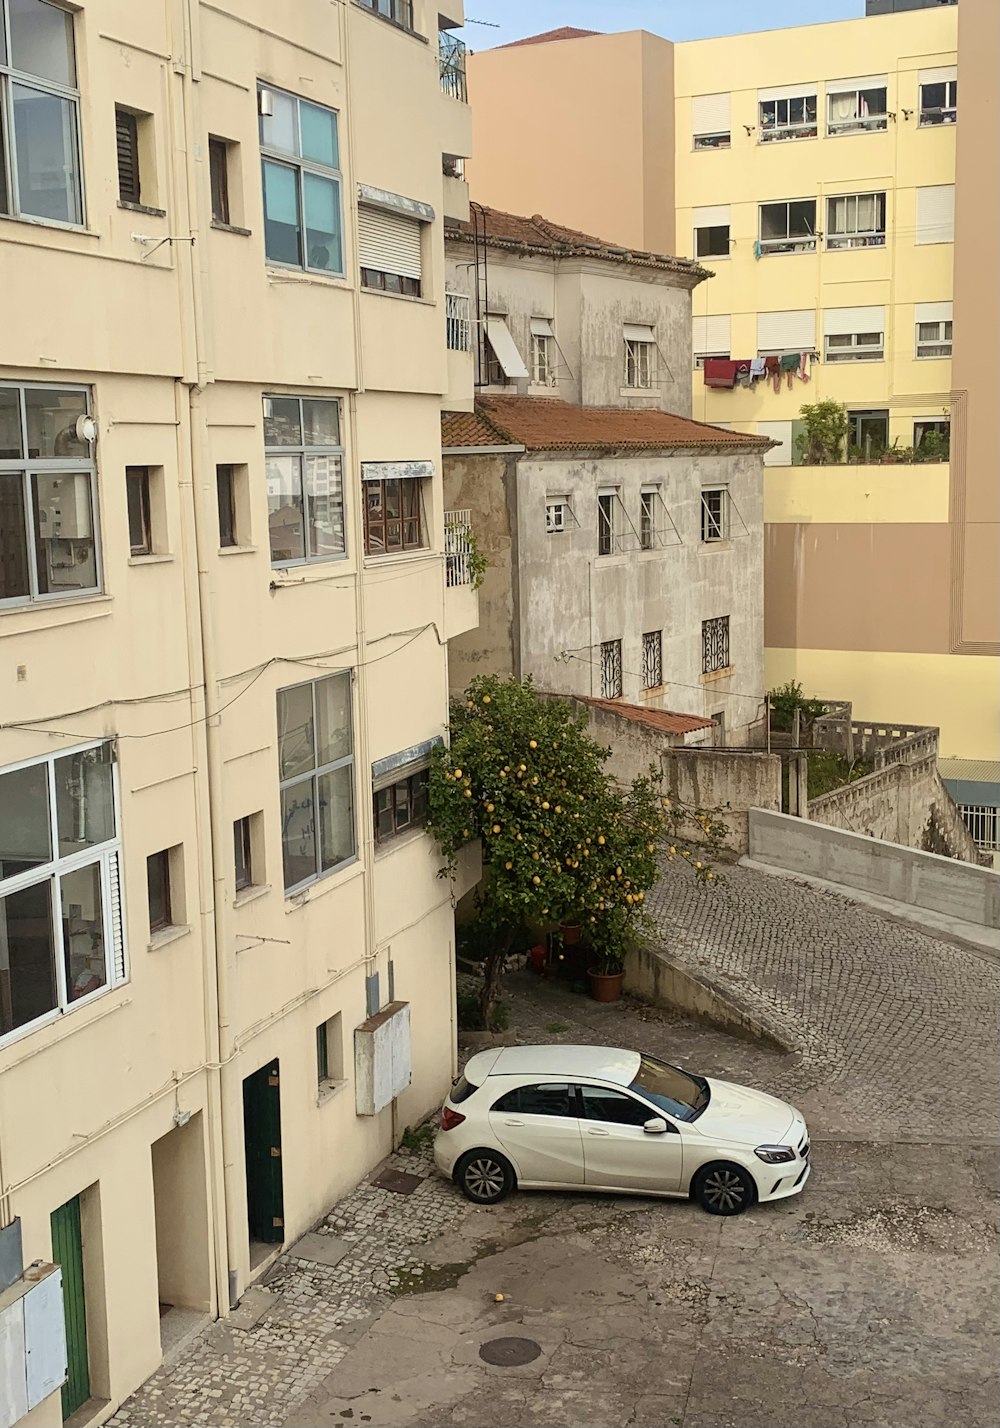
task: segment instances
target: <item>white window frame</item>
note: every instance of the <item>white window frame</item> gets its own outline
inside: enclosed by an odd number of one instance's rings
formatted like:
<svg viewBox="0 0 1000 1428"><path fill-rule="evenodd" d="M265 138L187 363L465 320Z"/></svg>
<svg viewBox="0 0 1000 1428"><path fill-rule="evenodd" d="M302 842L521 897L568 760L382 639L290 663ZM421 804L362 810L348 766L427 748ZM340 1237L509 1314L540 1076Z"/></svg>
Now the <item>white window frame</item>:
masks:
<svg viewBox="0 0 1000 1428"><path fill-rule="evenodd" d="M919 85L919 94L918 127L933 127L957 122L957 97L958 83L956 79L923 81ZM941 106L931 106L926 103L923 91L941 85L945 91L945 104Z"/></svg>
<svg viewBox="0 0 1000 1428"><path fill-rule="evenodd" d="M652 390L656 384L656 344L655 337L649 339L631 338L624 336L624 369L623 386L629 390Z"/></svg>
<svg viewBox="0 0 1000 1428"><path fill-rule="evenodd" d="M556 385L555 364L554 358L555 342L554 336L550 333L530 332L530 380L533 385L551 387Z"/></svg>
<svg viewBox="0 0 1000 1428"><path fill-rule="evenodd" d="M570 527L568 518L572 518L571 504L568 497L564 496L546 498L545 513L546 533L562 533Z"/></svg>
<svg viewBox="0 0 1000 1428"><path fill-rule="evenodd" d="M702 544L716 544L730 540L731 524L731 500L728 486L702 488L701 496L700 540ZM719 513L715 514L706 498L712 496L720 496Z"/></svg>
<svg viewBox="0 0 1000 1428"><path fill-rule="evenodd" d="M446 345L448 350L466 352L471 351L471 304L468 294L446 291L445 297L446 313Z"/></svg>
<svg viewBox="0 0 1000 1428"><path fill-rule="evenodd" d="M817 246L816 219L817 200L813 197L793 200L771 200L758 203L758 245L762 253L785 253L814 252ZM793 204L813 204L813 233L809 235L790 235L790 209ZM763 209L784 205L786 212L786 223L785 236L763 237Z"/></svg>
<svg viewBox="0 0 1000 1428"><path fill-rule="evenodd" d="M731 93L726 92L707 95L691 96L692 146L694 151L705 151L715 149L727 149L731 147Z"/></svg>
<svg viewBox="0 0 1000 1428"><path fill-rule="evenodd" d="M840 195L828 195L826 215L826 250L833 251L856 248L885 246L887 231L887 192L877 190ZM833 210L832 205L847 202L848 214L853 200L854 227L846 227L838 233L834 233L832 220ZM861 199L872 199L875 218L874 226L862 229L858 227L858 206ZM882 228L878 227L878 217L879 199L882 207Z"/></svg>
<svg viewBox="0 0 1000 1428"><path fill-rule="evenodd" d="M605 558L617 554L620 549L622 533L619 509L622 503L619 488L603 488L598 491L597 521L598 525L598 558ZM610 502L610 516L605 511L604 502ZM609 550L603 550L602 545L606 543L610 546Z"/></svg>
<svg viewBox="0 0 1000 1428"><path fill-rule="evenodd" d="M884 361L884 332L867 332L846 334L825 334L823 360L828 363L871 361ZM862 338L876 338L874 342L863 342Z"/></svg>
<svg viewBox="0 0 1000 1428"><path fill-rule="evenodd" d="M758 100L758 143L809 138L816 138L818 134L818 92L807 95L794 95ZM802 105L802 119L791 119L791 105ZM765 109L774 108L774 118L770 124L765 125ZM806 117L806 107L811 100L813 108L812 119Z"/></svg>
<svg viewBox="0 0 1000 1428"><path fill-rule="evenodd" d="M37 758L23 760L0 768L0 776L35 766L45 766L48 799L50 851L50 860L0 881L0 898L43 883L50 883L51 951L55 971L56 1007L0 1036L0 1047L10 1043L95 1000L125 983L129 979L121 854L120 780L112 740L102 739L65 748ZM107 746L110 753L114 837L69 855L60 856L55 767L56 761ZM95 864L100 868L105 971L105 985L74 1000L68 997L61 894L61 877Z"/></svg>
<svg viewBox="0 0 1000 1428"><path fill-rule="evenodd" d="M948 319L938 321L928 322L918 320L915 324L915 358L919 360L950 358L952 354L953 340L953 321ZM921 328L936 328L937 338L921 337Z"/></svg>
<svg viewBox="0 0 1000 1428"><path fill-rule="evenodd" d="M849 81L841 87L828 83L826 108L827 120L827 136L834 136L861 132L884 131L888 127L887 87L885 83L871 85L856 81ZM862 95L866 93L877 93L880 89L884 93L883 111L861 115ZM833 104L837 100L853 95L855 106L855 116L846 119L838 120L832 117Z"/></svg>
<svg viewBox="0 0 1000 1428"><path fill-rule="evenodd" d="M299 461L303 554L286 560L271 560L271 569L283 569L312 564L322 564L345 559L347 554L347 497L344 477L345 463L342 431L343 408L339 398L332 398L323 393L279 392L265 392L262 399L265 404L270 400L298 400L300 436L304 436L303 401L332 401L338 406L338 427L341 442L337 445L318 444L314 445L267 445L265 435L265 482L267 458L294 457ZM309 549L309 507L311 498L308 486L306 459L311 456L327 458L339 463L341 490L341 517L343 528L343 548L339 551L322 555L311 555Z"/></svg>
<svg viewBox="0 0 1000 1428"><path fill-rule="evenodd" d="M321 866L320 832L314 815L313 828L316 871L292 885L284 886L284 894L287 898L318 882L333 876L358 860L358 806L355 771L356 747L356 725L353 694L353 670L334 671L317 679L279 688L275 693L276 711L280 711L280 697L297 688L309 687L312 699L313 753L315 758L317 732L319 727L317 711L316 686L329 680L341 679L346 681L348 692L347 706L350 720L350 753L321 765L315 763L307 770L280 778L280 741L281 733L280 712L278 712L278 737L277 748L279 775L279 810L281 805L281 795L296 784L310 783L315 805L317 782L322 776L347 768L349 772L351 791L351 828L353 851L337 863L327 868ZM281 827L282 879L284 884L284 841L285 829Z"/></svg>

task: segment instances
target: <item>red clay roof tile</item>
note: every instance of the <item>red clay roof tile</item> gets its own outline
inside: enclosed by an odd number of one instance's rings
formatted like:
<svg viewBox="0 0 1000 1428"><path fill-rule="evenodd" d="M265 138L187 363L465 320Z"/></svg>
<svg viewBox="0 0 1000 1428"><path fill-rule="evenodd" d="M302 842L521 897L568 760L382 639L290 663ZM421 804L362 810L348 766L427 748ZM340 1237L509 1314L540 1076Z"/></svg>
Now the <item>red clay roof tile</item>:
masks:
<svg viewBox="0 0 1000 1428"><path fill-rule="evenodd" d="M597 31L582 29L570 26L565 26L505 44L495 48L505 48L592 36L602 33Z"/></svg>
<svg viewBox="0 0 1000 1428"><path fill-rule="evenodd" d="M707 718L668 711L648 708L615 700L605 700L582 696L574 696L592 707L608 711L628 720L669 733L679 735L715 727L714 721Z"/></svg>

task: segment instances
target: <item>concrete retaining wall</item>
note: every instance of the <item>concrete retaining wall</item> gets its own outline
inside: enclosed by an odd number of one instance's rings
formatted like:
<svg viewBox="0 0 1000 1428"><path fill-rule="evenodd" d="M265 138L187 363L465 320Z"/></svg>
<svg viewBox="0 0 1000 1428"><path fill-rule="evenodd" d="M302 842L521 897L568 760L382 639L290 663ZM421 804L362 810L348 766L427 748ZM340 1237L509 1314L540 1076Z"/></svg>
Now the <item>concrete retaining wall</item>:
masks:
<svg viewBox="0 0 1000 1428"><path fill-rule="evenodd" d="M785 1052L798 1050L791 1037L775 1026L769 1026L744 1010L713 984L683 968L663 953L650 946L639 945L629 949L625 964L625 990L655 1005L681 1011L694 1018L723 1028L735 1034L764 1041Z"/></svg>
<svg viewBox="0 0 1000 1428"><path fill-rule="evenodd" d="M847 831L761 809L749 811L749 856L756 862L807 875L985 927L1000 928L1000 875L992 870Z"/></svg>

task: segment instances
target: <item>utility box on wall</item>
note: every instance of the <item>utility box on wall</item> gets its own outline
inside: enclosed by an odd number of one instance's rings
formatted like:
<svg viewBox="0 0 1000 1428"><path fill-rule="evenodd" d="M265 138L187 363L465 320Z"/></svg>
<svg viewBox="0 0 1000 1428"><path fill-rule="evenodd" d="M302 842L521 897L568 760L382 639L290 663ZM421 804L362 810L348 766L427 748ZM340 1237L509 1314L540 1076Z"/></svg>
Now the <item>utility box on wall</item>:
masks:
<svg viewBox="0 0 1000 1428"><path fill-rule="evenodd" d="M410 1003L393 1001L355 1029L355 1064L356 1110L359 1115L374 1115L386 1107L411 1083Z"/></svg>
<svg viewBox="0 0 1000 1428"><path fill-rule="evenodd" d="M40 1264L28 1268L0 1297L0 1428L10 1428L58 1389L67 1377L67 1356L61 1268L54 1264Z"/></svg>

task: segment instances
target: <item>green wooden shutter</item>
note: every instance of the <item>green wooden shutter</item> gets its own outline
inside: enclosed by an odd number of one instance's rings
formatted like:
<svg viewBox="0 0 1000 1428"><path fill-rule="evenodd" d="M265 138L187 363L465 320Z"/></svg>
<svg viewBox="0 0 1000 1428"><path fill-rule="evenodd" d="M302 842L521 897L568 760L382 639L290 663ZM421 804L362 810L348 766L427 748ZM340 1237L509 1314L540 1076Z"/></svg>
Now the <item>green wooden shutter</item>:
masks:
<svg viewBox="0 0 1000 1428"><path fill-rule="evenodd" d="M53 1261L61 1266L68 1363L67 1379L62 1388L62 1416L65 1421L90 1398L90 1388L82 1244L80 1200L77 1196L53 1212L50 1219Z"/></svg>

